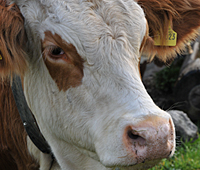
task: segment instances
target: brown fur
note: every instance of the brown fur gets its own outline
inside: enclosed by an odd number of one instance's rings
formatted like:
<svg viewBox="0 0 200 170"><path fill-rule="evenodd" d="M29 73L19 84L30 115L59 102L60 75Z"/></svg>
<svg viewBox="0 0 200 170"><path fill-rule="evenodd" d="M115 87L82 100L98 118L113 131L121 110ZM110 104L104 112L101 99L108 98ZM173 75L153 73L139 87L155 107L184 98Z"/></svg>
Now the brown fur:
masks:
<svg viewBox="0 0 200 170"><path fill-rule="evenodd" d="M5 82L0 81L0 169L3 170L38 170L38 165L31 157L28 151L27 146L27 135L23 126L17 110L11 89L9 81L3 81Z"/></svg>
<svg viewBox="0 0 200 170"><path fill-rule="evenodd" d="M23 74L26 68L26 62L25 58L26 54L24 51L26 39L24 27L24 21L19 9L18 8L15 4L9 5L7 5L5 0L0 0L0 53L2 57L2 60L0 60L0 78L5 78L12 75L13 73L22 74Z"/></svg>
<svg viewBox="0 0 200 170"><path fill-rule="evenodd" d="M79 86L81 83L83 75L83 61L77 52L74 46L65 42L58 34L53 35L50 31L49 31L45 33L45 38L43 42L42 41L43 48L42 46L43 52L43 57L50 74L57 84L59 90L64 90L65 92L68 88L73 87ZM59 47L64 50L65 54L63 54L65 59L63 63L57 63L52 61L50 51L48 47L49 45L52 46L52 43L55 46Z"/></svg>
<svg viewBox="0 0 200 170"><path fill-rule="evenodd" d="M182 49L184 49L186 42L192 39L197 35L197 31L200 26L200 0L138 0L138 2L144 10L148 22L149 28L149 36L147 39L146 44L144 48L144 53L150 56L155 56L155 55L164 61L175 56L177 52L180 53ZM177 41L177 45L174 47L154 46L154 39L160 31L163 44L168 31L169 25L172 26L173 30L178 33Z"/></svg>

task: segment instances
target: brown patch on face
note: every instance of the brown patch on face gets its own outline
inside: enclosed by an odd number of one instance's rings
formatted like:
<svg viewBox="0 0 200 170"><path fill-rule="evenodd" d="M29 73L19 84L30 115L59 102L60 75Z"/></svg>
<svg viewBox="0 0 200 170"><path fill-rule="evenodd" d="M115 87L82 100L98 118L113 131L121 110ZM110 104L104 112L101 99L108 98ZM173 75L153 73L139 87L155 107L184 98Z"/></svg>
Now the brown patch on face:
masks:
<svg viewBox="0 0 200 170"><path fill-rule="evenodd" d="M59 89L65 91L71 87L75 87L81 85L83 76L83 59L80 57L75 48L72 44L69 44L63 40L62 39L58 34L54 34L54 36L50 31L46 31L48 32L45 32L45 38L42 44L43 58L46 65L52 78L53 78L57 85Z"/></svg>

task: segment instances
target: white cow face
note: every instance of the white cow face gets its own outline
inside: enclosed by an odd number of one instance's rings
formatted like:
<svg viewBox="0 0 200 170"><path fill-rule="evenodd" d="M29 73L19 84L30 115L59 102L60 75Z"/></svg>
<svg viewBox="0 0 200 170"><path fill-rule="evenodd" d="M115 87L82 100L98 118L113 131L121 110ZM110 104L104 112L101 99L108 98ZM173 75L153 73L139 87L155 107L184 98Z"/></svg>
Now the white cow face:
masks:
<svg viewBox="0 0 200 170"><path fill-rule="evenodd" d="M113 167L133 166L147 161L147 164L138 165L143 168L147 168L153 164L151 161L171 156L174 152L175 146L175 141L174 126L170 116L155 105L147 93L141 81L138 67L140 54L141 45L147 30L147 23L142 9L137 3L131 0L127 1L116 0L91 2L85 1L74 0L72 1L30 1L20 7L21 11L25 18L30 50L29 70L26 74L24 80L24 84L26 96L31 109L35 116L42 132L49 143L62 169L77 169L82 166L86 168L84 161L97 161L98 166L108 167L115 168Z"/></svg>
<svg viewBox="0 0 200 170"><path fill-rule="evenodd" d="M150 35L155 36L160 29L165 36L171 22L175 20L178 12L173 7L172 2L160 1L159 6L157 1L140 0L136 2L132 0L32 0L26 1L15 0L24 18L27 36L28 66L23 78L25 95L30 108L33 113L44 136L51 147L61 169L66 170L101 169L146 169L152 166L161 159L173 155L175 148L175 137L174 126L170 115L155 105L143 86L138 68L140 55L143 48L150 53L165 57L176 53L174 49L178 50L187 39L191 38L188 33L194 34L193 30L199 28L200 22L193 22L192 27L188 26L187 32L181 33L176 47L155 47L153 39L148 34L150 27ZM181 4L181 9L191 3L194 8L200 6L197 2L190 2L174 0L173 4ZM179 25L175 23L173 28L180 30ZM184 15L183 21L187 19L190 13ZM196 16L200 17L199 10L196 10ZM147 12L146 17L141 7ZM16 68L20 71L18 61ZM165 21L168 17L172 21ZM158 24L152 27L152 23Z"/></svg>

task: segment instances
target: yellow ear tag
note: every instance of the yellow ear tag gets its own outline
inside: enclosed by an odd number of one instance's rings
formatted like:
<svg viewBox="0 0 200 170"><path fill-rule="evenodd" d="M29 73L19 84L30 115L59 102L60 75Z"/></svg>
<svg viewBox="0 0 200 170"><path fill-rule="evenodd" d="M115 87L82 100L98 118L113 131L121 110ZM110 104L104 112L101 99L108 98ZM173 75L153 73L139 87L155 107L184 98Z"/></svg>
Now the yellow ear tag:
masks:
<svg viewBox="0 0 200 170"><path fill-rule="evenodd" d="M167 35L165 44L161 44L161 38L159 33L158 35L154 40L154 45L157 46L176 46L177 42L177 34L170 26L168 30L168 35Z"/></svg>
<svg viewBox="0 0 200 170"><path fill-rule="evenodd" d="M3 59L1 54L0 56L0 60L2 60Z"/></svg>

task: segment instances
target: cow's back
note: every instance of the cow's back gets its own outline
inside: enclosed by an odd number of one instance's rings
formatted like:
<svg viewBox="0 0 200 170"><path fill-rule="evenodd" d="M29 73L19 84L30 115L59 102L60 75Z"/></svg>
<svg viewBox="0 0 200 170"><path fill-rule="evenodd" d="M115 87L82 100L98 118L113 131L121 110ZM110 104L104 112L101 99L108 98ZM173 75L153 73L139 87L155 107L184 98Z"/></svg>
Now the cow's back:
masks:
<svg viewBox="0 0 200 170"><path fill-rule="evenodd" d="M3 82L1 80L0 85L0 164L1 170L6 170L10 169L15 170L34 170L38 169L38 165L35 162L31 157L28 152L26 140L27 140L27 136L24 128L18 113L15 103L9 81Z"/></svg>

